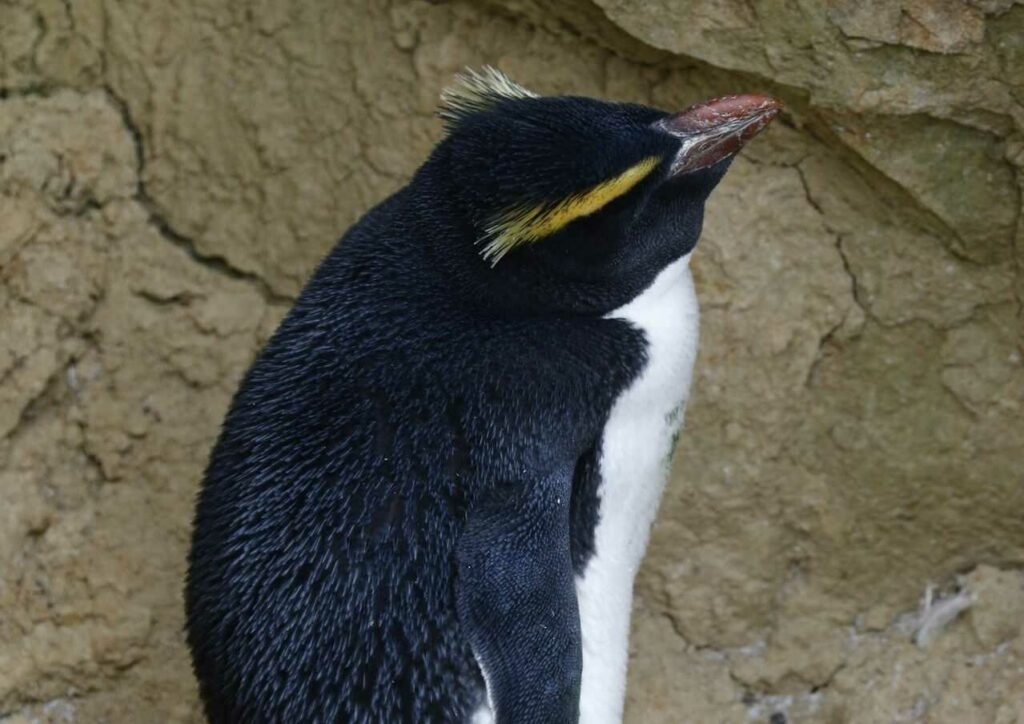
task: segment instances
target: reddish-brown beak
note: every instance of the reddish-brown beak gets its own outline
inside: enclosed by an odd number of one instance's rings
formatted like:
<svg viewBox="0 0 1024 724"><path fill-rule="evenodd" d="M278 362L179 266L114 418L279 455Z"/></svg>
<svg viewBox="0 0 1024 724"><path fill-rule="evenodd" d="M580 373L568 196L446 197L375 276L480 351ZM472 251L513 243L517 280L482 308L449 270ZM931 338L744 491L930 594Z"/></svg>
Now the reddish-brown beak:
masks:
<svg viewBox="0 0 1024 724"><path fill-rule="evenodd" d="M671 167L671 173L675 175L687 173L708 167L738 152L747 142L761 131L782 109L781 102L769 96L757 94L745 94L717 98L695 104L680 112L657 122L656 127L680 139L681 146Z"/></svg>

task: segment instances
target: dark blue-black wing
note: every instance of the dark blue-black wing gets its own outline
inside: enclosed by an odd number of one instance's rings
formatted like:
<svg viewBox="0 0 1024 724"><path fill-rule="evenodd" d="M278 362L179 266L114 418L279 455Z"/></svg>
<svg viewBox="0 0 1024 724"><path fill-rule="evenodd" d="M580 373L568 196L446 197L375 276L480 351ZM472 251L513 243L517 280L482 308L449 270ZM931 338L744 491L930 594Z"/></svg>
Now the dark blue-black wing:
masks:
<svg viewBox="0 0 1024 724"><path fill-rule="evenodd" d="M473 503L458 549L457 605L461 625L483 670L497 724L577 722L582 661L580 625L573 573L570 540L570 496L573 470L571 464L564 469L540 475L533 479L494 483Z"/></svg>

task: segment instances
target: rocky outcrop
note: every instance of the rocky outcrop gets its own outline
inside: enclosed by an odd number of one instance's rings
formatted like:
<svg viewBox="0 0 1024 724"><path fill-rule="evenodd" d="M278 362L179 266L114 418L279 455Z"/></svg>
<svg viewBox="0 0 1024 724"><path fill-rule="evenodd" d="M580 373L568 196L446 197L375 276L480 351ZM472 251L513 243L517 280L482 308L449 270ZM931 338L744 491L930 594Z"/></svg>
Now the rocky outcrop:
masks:
<svg viewBox="0 0 1024 724"><path fill-rule="evenodd" d="M1022 563L1024 559L1024 221L1024 5L1007 0L869 2L640 0L453 2L171 2L5 0L0 9L0 511L0 721L194 721L199 716L182 636L181 585L194 491L236 381L316 263L350 222L405 180L441 134L433 112L439 89L464 65L495 63L538 92L598 95L676 108L714 94L763 89L786 99L788 112L738 160L710 206L696 266L704 320L695 390L674 471L637 591L628 715L630 721L1013 722L1024 715ZM918 644L914 634L952 599L960 613Z"/></svg>

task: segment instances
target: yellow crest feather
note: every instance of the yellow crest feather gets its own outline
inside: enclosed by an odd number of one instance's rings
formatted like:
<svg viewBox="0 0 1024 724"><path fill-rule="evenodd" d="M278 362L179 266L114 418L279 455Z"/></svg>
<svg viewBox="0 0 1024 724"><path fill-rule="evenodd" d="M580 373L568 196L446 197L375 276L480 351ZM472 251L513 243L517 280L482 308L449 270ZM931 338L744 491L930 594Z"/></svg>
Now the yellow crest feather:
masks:
<svg viewBox="0 0 1024 724"><path fill-rule="evenodd" d="M613 178L608 179L585 191L570 196L553 204L542 204L531 207L518 207L499 215L486 229L488 242L483 251L483 258L495 264L511 250L525 243L531 243L550 235L577 219L590 215L633 188L659 165L661 158L652 156L644 159Z"/></svg>
<svg viewBox="0 0 1024 724"><path fill-rule="evenodd" d="M501 71L491 66L484 66L479 70L467 69L456 75L454 83L442 91L438 114L450 127L472 113L484 110L503 99L527 98L536 97L536 94L516 83Z"/></svg>

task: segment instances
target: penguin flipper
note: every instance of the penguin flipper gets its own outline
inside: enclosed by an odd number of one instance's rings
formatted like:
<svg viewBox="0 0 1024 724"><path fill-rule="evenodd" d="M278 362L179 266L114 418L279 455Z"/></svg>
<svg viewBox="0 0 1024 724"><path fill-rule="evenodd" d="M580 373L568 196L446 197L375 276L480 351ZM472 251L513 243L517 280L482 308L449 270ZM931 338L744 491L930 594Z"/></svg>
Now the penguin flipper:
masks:
<svg viewBox="0 0 1024 724"><path fill-rule="evenodd" d="M533 722L574 723L578 721L582 657L580 624L570 549L569 499L572 481L572 469L526 481L504 482L493 486L472 506L458 549L457 605L460 622L484 674L488 696L497 724Z"/></svg>

